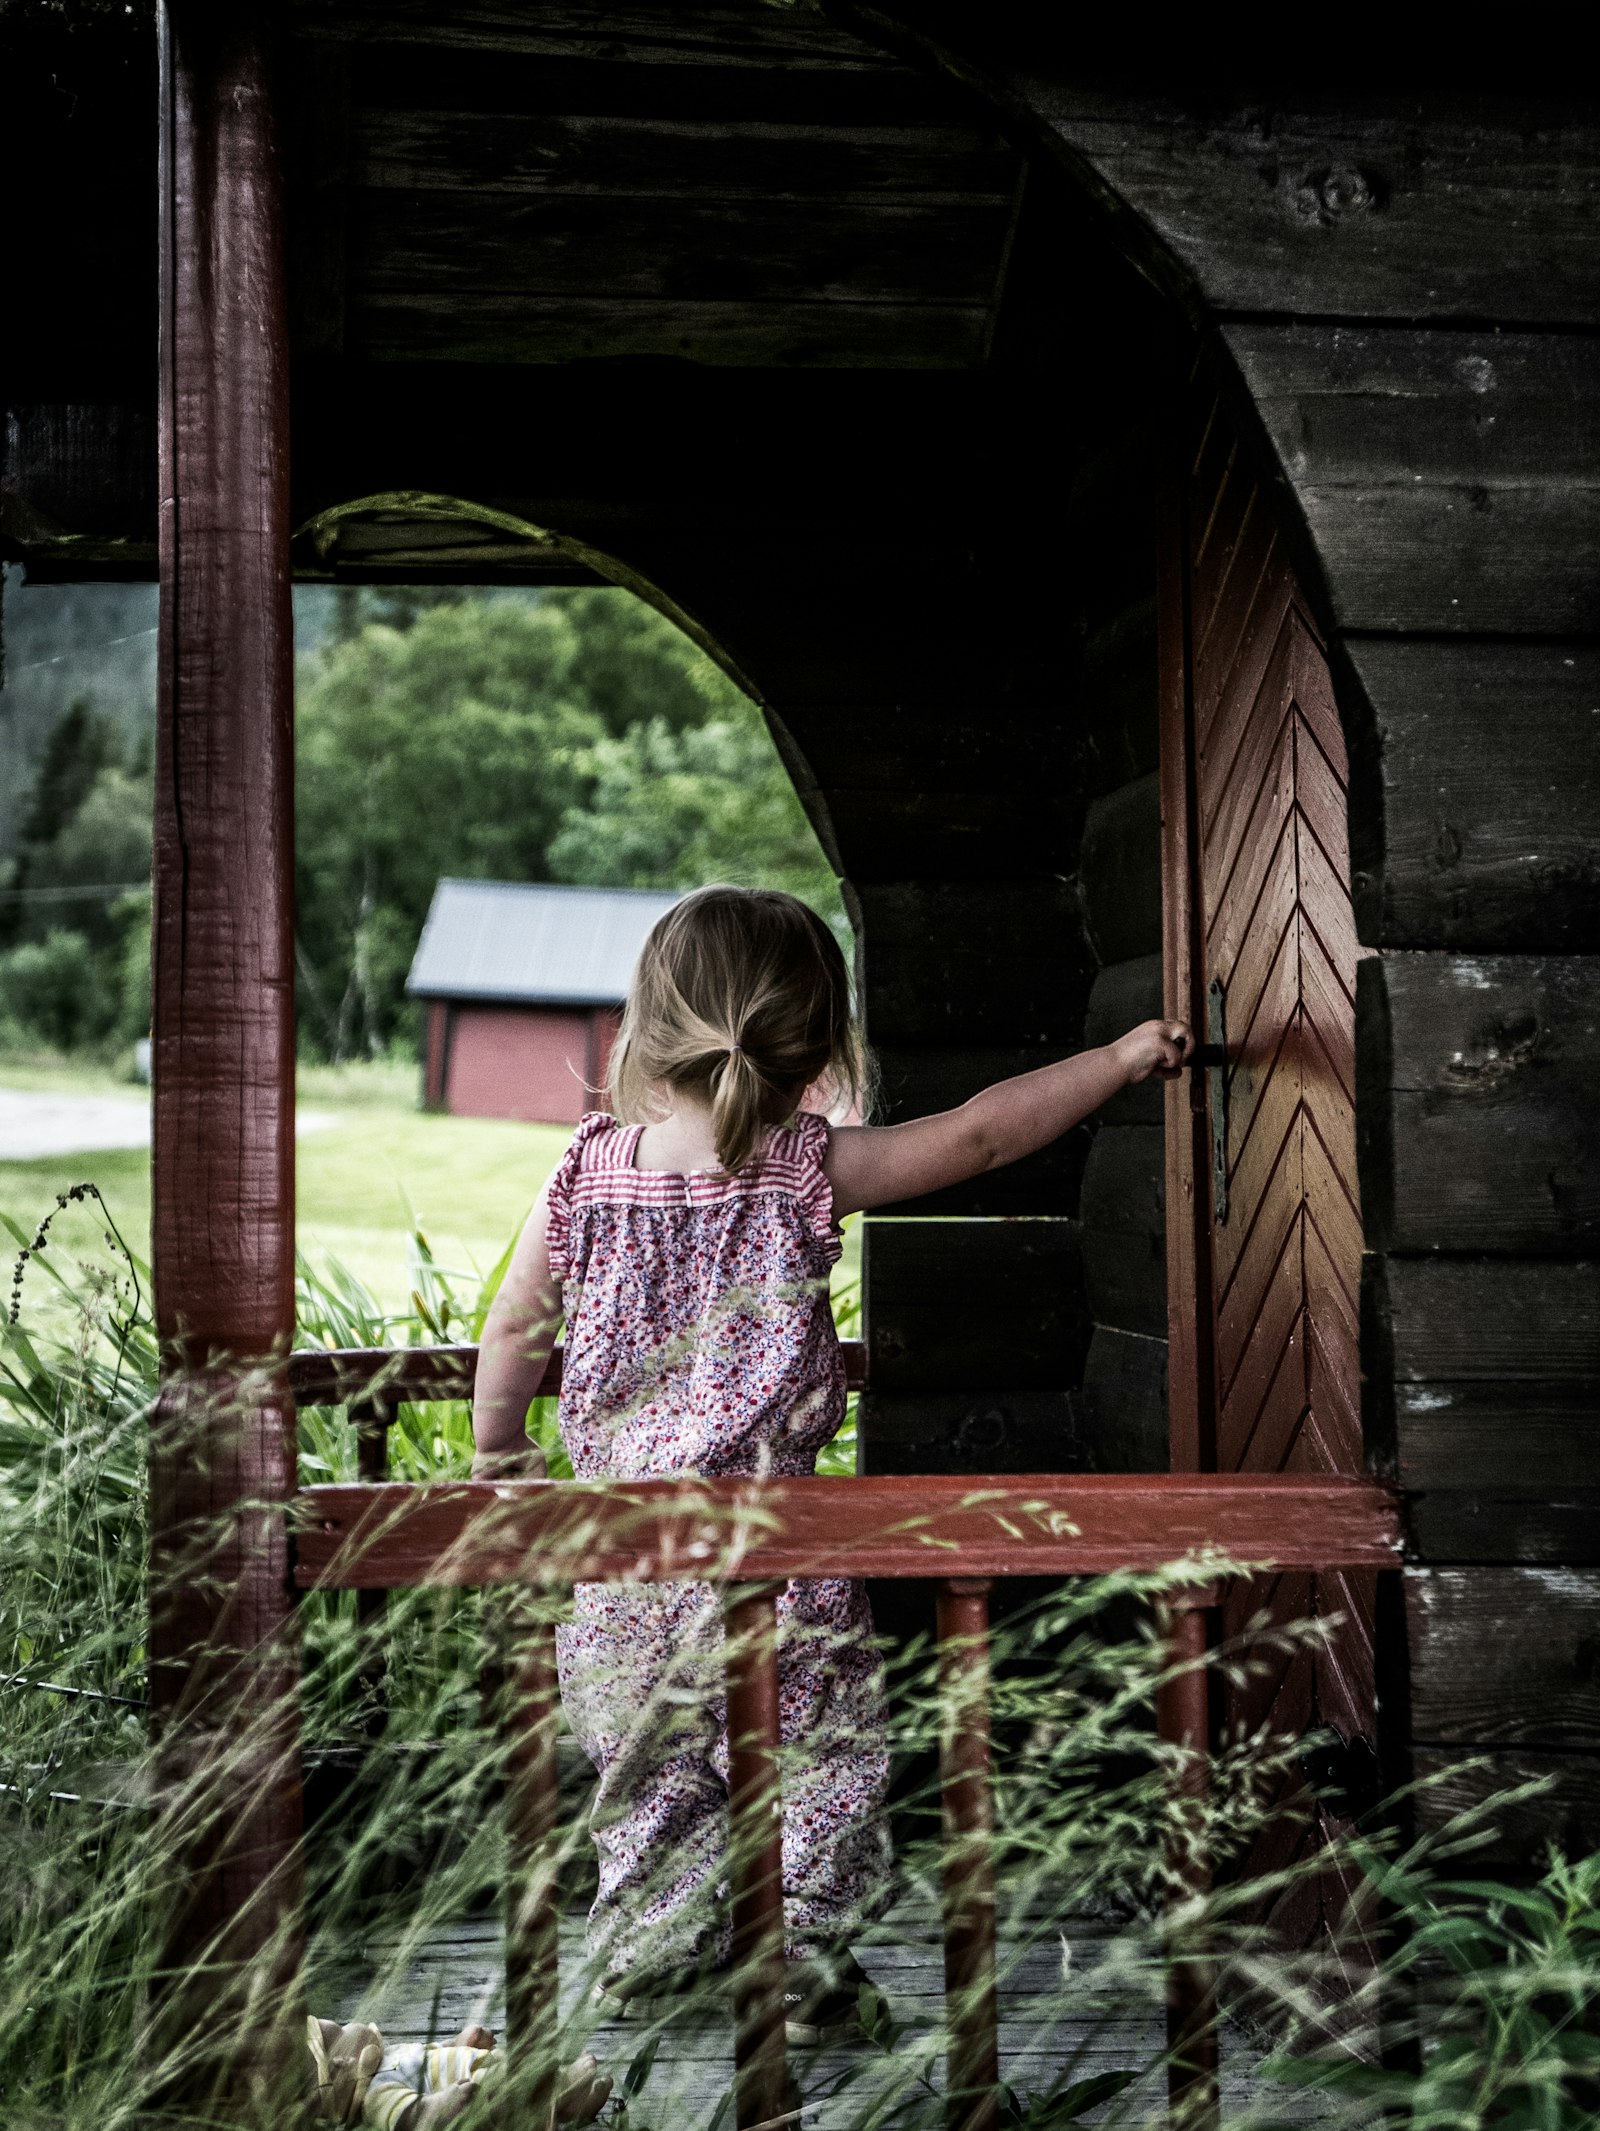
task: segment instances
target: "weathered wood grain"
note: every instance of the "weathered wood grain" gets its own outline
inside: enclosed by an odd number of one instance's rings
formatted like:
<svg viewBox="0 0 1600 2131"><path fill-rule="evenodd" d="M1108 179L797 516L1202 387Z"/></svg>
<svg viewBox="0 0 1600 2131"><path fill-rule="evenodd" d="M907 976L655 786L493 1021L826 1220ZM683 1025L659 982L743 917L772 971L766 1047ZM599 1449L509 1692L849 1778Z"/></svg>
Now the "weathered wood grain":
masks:
<svg viewBox="0 0 1600 2131"><path fill-rule="evenodd" d="M993 1488L961 1473L890 1478L602 1482L520 1481L308 1488L294 1498L295 1584L303 1589L476 1586L502 1582L769 1580L798 1574L924 1578L931 1573L1000 1576L1090 1574L1161 1565L1212 1548L1236 1560L1280 1567L1395 1567L1402 1539L1397 1503L1378 1483L1348 1476L1035 1474Z"/></svg>
<svg viewBox="0 0 1600 2131"><path fill-rule="evenodd" d="M648 356L677 358L720 367L938 369L969 367L980 360L988 313L981 304L934 307L915 303L749 302L733 297L637 300L576 296L537 302L516 295L475 297L470 304L423 290L365 301L350 312L350 344L373 361L542 364Z"/></svg>
<svg viewBox="0 0 1600 2131"><path fill-rule="evenodd" d="M353 305L405 303L426 296L430 315L446 302L468 308L484 297L512 316L520 303L534 316L542 299L838 303L988 304L1005 234L1009 208L885 202L800 211L785 201L642 200L553 195L368 194L352 198L349 236Z"/></svg>
<svg viewBox="0 0 1600 2131"><path fill-rule="evenodd" d="M1100 963L1116 963L1161 951L1160 802L1157 776L1152 774L1094 801L1085 820L1078 866L1086 929Z"/></svg>
<svg viewBox="0 0 1600 2131"><path fill-rule="evenodd" d="M512 0L473 0L442 15L428 0L349 0L336 12L298 7L296 24L306 35L362 41L376 37L442 52L453 49L548 59L604 53L611 60L697 68L709 62L746 67L834 68L883 65L881 56L820 16L760 15L739 7L714 6L692 11L638 6L609 9L602 24L584 7L547 7L532 16Z"/></svg>
<svg viewBox="0 0 1600 2131"><path fill-rule="evenodd" d="M293 622L289 587L288 356L275 11L254 3L218 13L193 0L175 0L161 15L160 613L154 807L152 1261L163 1392L149 1429L149 1688L157 1809L149 1829L153 1974L148 2029L161 2106L232 2113L281 2080L303 2051L298 1625L288 1589L286 1501L295 1484L295 1409L278 1363L295 1327L293 791Z"/></svg>
<svg viewBox="0 0 1600 2131"><path fill-rule="evenodd" d="M156 426L153 406L119 402L73 403L13 403L7 407L3 451L3 508L5 532L12 542L80 553L91 546L95 559L114 559L119 553L133 563L155 554L157 508Z"/></svg>
<svg viewBox="0 0 1600 2131"><path fill-rule="evenodd" d="M1221 337L1238 364L1309 530L1337 624L1357 630L1582 634L1600 627L1600 343L1575 335L1480 334L1391 328L1251 324L1224 326Z"/></svg>
<svg viewBox="0 0 1600 2131"><path fill-rule="evenodd" d="M1570 1568L1489 1567L1408 1570L1405 1581L1411 1652L1411 1690L1414 1738L1429 1745L1464 1743L1593 1750L1600 1742L1600 1683L1594 1656L1600 1634L1600 1573Z"/></svg>
<svg viewBox="0 0 1600 2131"><path fill-rule="evenodd" d="M286 146L290 331L297 357L337 358L343 352L348 284L347 243L350 193L357 176L351 89L352 59L348 47L320 42L302 42L294 48L288 83L289 136Z"/></svg>
<svg viewBox="0 0 1600 2131"><path fill-rule="evenodd" d="M1396 1380L1403 1384L1454 1380L1503 1390L1509 1400L1515 1386L1583 1385L1600 1379L1600 1263L1392 1257L1385 1268Z"/></svg>
<svg viewBox="0 0 1600 2131"><path fill-rule="evenodd" d="M1600 557L1600 344L1572 335L1509 335L1332 326L1226 326L1222 337L1241 370L1310 532L1336 619L1345 628L1585 634L1600 620L1594 580Z"/></svg>
<svg viewBox="0 0 1600 2131"><path fill-rule="evenodd" d="M1600 1557L1600 1266L1586 1263L1432 1258L1368 1260L1363 1288L1364 1425L1370 1462L1394 1476L1405 1491L1415 1551L1424 1561L1591 1563Z"/></svg>
<svg viewBox="0 0 1600 2131"><path fill-rule="evenodd" d="M1047 878L949 884L935 880L864 884L859 888L867 1033L874 1044L959 1048L980 1030L990 1045L1077 1047L1094 963L1082 934L1077 897L1069 883Z"/></svg>
<svg viewBox="0 0 1600 2131"><path fill-rule="evenodd" d="M1144 2073L1134 2105L1159 2106L1162 2016L1155 2002L1132 2002L1127 1986L1091 1986L1084 1980L1104 1963L1118 1975L1112 1930L1061 1893L1058 1916L1030 1914L1003 1882L997 1960L1001 2076L1016 2089L1033 2092L1103 2073ZM857 1954L903 2028L895 2050L864 2053L847 2045L795 2054L792 2065L810 2122L823 2131L847 2131L867 2105L892 2125L922 2111L945 2084L940 2030L945 2012L938 1915L913 1895L856 1939ZM442 1921L417 1939L370 1931L358 1946L328 1933L314 1947L315 1968L327 1994L318 2004L340 2019L372 2018L389 2041L413 2042L452 2036L469 2023L504 2029L503 1945L499 1929L486 1919ZM594 1976L581 1917L568 1912L560 1922L561 2010L572 2047L587 2046L618 2077L654 2042L634 2107L651 2122L704 2131L725 2108L733 2071L733 2011L725 1984L712 1983L687 2009L668 2009L648 2022L596 2022L586 2001ZM1263 2094L1256 2047L1230 2027L1222 2044L1222 2093L1231 2112L1259 2105ZM1270 2094L1274 2122L1316 2122L1319 2100L1285 2089Z"/></svg>
<svg viewBox="0 0 1600 2131"><path fill-rule="evenodd" d="M1586 1856L1600 1846L1600 1755L1523 1750L1477 1754L1423 1746L1412 1757L1418 1786L1414 1808L1420 1829L1441 1830L1467 1813L1474 1816L1475 1832L1486 1839L1472 1852L1475 1872L1543 1870L1552 1843L1570 1857ZM1542 1789L1510 1802L1511 1792L1535 1783Z"/></svg>
<svg viewBox="0 0 1600 2131"><path fill-rule="evenodd" d="M874 1048L880 1077L878 1119L889 1124L953 1108L998 1081L1037 1069L1067 1054L1058 1046L1005 1050L948 1050L907 1049L879 1045ZM877 1209L878 1215L1074 1215L1089 1139L1087 1128L1078 1128L1032 1156L923 1198Z"/></svg>
<svg viewBox="0 0 1600 2131"><path fill-rule="evenodd" d="M1397 1477L1406 1490L1482 1492L1503 1500L1531 1497L1557 1508L1600 1484L1600 1377L1569 1383L1541 1380L1536 1353L1525 1376L1481 1383L1439 1377L1399 1382L1395 1388ZM1591 1544L1600 1545L1599 1517ZM1425 1558L1441 1558L1431 1548Z"/></svg>
<svg viewBox="0 0 1600 2131"><path fill-rule="evenodd" d="M1394 1251L1442 1250L1579 1255L1600 1241L1600 1158L1592 1129L1600 1099L1600 957L1458 956L1404 952L1365 961L1359 975L1358 1043L1363 1199L1370 1245Z"/></svg>
<svg viewBox="0 0 1600 2131"><path fill-rule="evenodd" d="M523 110L514 105L502 84L500 109L363 109L355 141L355 181L367 189L645 198L760 199L860 204L910 198L926 204L1009 206L1016 185L1018 158L996 133L956 122L830 124L825 118L776 121L763 117L621 115L609 112Z"/></svg>
<svg viewBox="0 0 1600 2131"><path fill-rule="evenodd" d="M1075 1472L1086 1466L1073 1395L1068 1391L882 1392L868 1390L860 1401L857 1421L862 1473L877 1475Z"/></svg>
<svg viewBox="0 0 1600 2131"><path fill-rule="evenodd" d="M1551 1448L1564 1460L1573 1440L1566 1431L1543 1430L1554 1442L1540 1443L1540 1431L1512 1427L1509 1440L1529 1445L1529 1477L1525 1484L1467 1486L1461 1482L1429 1488L1417 1485L1414 1458L1404 1458L1398 1480L1407 1493L1407 1522L1412 1555L1429 1565L1518 1563L1582 1568L1600 1565L1600 1485L1566 1485L1548 1479L1542 1487L1532 1476L1541 1463L1552 1464ZM1436 1457L1450 1454L1459 1442L1465 1459L1477 1446L1454 1431L1446 1438L1431 1442L1412 1431L1410 1445ZM1592 1403L1588 1410L1588 1471L1591 1481L1600 1465ZM1528 1632L1540 1634L1537 1618L1532 1618Z"/></svg>
<svg viewBox="0 0 1600 2131"><path fill-rule="evenodd" d="M534 38L528 51L406 39L365 40L360 56L364 103L373 111L569 115L667 121L940 128L952 126L987 135L995 123L983 105L927 71L897 61L879 49L856 47L853 61L836 53L817 64L803 37L783 49L760 49L760 39L747 43L736 33L696 49L705 15L679 10L688 38L659 40L655 49L593 35L575 35L561 48L541 47L536 19L523 17Z"/></svg>
<svg viewBox="0 0 1600 2131"><path fill-rule="evenodd" d="M1112 1042L1142 1021L1162 1016L1162 959L1158 952L1103 967L1095 976L1085 1013L1084 1046L1099 1047ZM1120 1091L1097 1114L1101 1126L1158 1125L1164 1123L1164 1084L1155 1077Z"/></svg>
<svg viewBox="0 0 1600 2131"><path fill-rule="evenodd" d="M1103 1126L1094 1137L1085 1171L1079 1210L1083 1262L1090 1308L1095 1324L1165 1342L1167 1327L1167 1294L1164 1131L1160 1125Z"/></svg>
<svg viewBox="0 0 1600 2131"><path fill-rule="evenodd" d="M1166 1338L1148 1338L1098 1325L1092 1335L1077 1403L1080 1436L1088 1469L1107 1472L1154 1472L1167 1470L1170 1463L1167 1362L1168 1350Z"/></svg>
<svg viewBox="0 0 1600 2131"><path fill-rule="evenodd" d="M984 1390L997 1383L1011 1390L1071 1390L1079 1379L1090 1329L1077 1223L1061 1219L977 1221L870 1217L863 1227L863 1271L870 1380L877 1391Z"/></svg>
<svg viewBox="0 0 1600 2131"><path fill-rule="evenodd" d="M1378 743L1369 780L1353 783L1352 828L1356 906L1363 940L1382 947L1445 947L1468 951L1580 952L1600 937L1600 655L1593 643L1409 642L1347 638L1342 652L1370 706Z"/></svg>
<svg viewBox="0 0 1600 2131"><path fill-rule="evenodd" d="M903 49L923 48L1012 113L1015 124L1054 145L1126 224L1123 242L1174 296L1234 314L1593 324L1600 278L1590 236L1590 203L1600 180L1600 155L1587 114L1578 99L1437 92L1420 107L1416 94L1348 82L1314 102L1284 69L1276 94L1247 102L1215 78L1198 94L1175 45L1167 46L1164 75L1150 76L1146 51L1137 60L1150 88L1128 90L1129 53L1114 29L1100 63L1064 64L1041 19L944 16L933 31L892 7L854 8L851 18L896 28ZM1307 55L1299 79L1317 71Z"/></svg>
<svg viewBox="0 0 1600 2131"><path fill-rule="evenodd" d="M1600 483L1600 342L1589 334L1423 329L1400 325L1227 323L1219 336L1237 363L1290 479L1356 485L1405 482L1415 486L1518 488L1561 481L1583 490Z"/></svg>

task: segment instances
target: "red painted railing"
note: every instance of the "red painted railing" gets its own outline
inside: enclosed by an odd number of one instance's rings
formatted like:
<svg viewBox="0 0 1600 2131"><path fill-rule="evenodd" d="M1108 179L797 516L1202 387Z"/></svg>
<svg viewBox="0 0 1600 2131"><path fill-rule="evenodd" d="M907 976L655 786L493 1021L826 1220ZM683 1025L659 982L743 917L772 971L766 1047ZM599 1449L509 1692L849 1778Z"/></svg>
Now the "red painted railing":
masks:
<svg viewBox="0 0 1600 2131"><path fill-rule="evenodd" d="M302 1489L295 1503L295 1582L301 1590L446 1585L563 1587L579 1581L712 1581L722 1589L726 1631L736 2007L737 2131L782 2118L789 2107L784 2033L776 1656L776 1593L790 1575L932 1578L938 1587L939 1668L946 1706L940 1755L945 1855L943 1894L951 2131L994 2131L999 2098L988 1680L988 1594L994 1577L1151 1569L1191 1557L1290 1569L1398 1569L1402 1535L1396 1500L1377 1483L1354 1477L1039 1474L984 1481L948 1475L897 1478L335 1485ZM508 1808L512 1859L528 1875L555 1831L556 1813L554 1631L529 1617L519 1646ZM295 1355L290 1377L303 1403L351 1398L354 1412L389 1414L405 1401L467 1395L476 1355L468 1348L388 1355ZM1198 1581L1172 1603L1171 1672L1157 1703L1162 1736L1185 1749L1185 1788L1204 1790L1207 1747L1205 1653L1217 1588ZM555 1924L552 1903L510 1898L507 1935L508 2047L531 2066L557 2019ZM1216 2114L1214 1982L1207 1964L1191 1954L1173 1964L1168 2012L1173 2095L1192 2125ZM862 1350L853 1350L853 1378L864 1380Z"/></svg>

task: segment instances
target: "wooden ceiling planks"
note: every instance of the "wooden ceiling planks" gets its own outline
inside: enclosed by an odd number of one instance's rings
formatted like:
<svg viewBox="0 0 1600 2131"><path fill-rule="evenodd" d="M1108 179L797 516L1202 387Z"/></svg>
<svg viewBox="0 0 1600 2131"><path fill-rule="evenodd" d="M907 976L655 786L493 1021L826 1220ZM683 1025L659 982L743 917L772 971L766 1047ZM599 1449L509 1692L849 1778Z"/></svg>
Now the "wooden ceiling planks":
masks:
<svg viewBox="0 0 1600 2131"><path fill-rule="evenodd" d="M293 19L297 34L356 43L379 37L385 42L541 58L588 57L598 48L613 57L646 57L654 64L701 66L711 60L730 65L806 67L877 63L853 34L831 25L816 6L678 6L671 1L607 8L601 18L591 6L527 5L521 0L460 0L443 10L432 0L295 0Z"/></svg>
<svg viewBox="0 0 1600 2131"><path fill-rule="evenodd" d="M1021 159L960 94L888 61L803 10L774 23L771 9L608 13L603 29L573 10L451 9L448 23L425 11L340 5L297 10L294 70L301 112L291 163L292 190L317 230L295 314L308 351L383 362L547 363L654 356L714 365L877 369L974 367L987 355L1019 190Z"/></svg>

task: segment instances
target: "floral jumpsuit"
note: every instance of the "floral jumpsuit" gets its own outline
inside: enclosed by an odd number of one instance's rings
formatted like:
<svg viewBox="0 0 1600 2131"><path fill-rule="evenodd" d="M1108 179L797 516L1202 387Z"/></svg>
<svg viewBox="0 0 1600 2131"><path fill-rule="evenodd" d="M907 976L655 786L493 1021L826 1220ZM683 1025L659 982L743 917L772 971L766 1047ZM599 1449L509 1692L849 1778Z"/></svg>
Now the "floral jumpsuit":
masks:
<svg viewBox="0 0 1600 2131"><path fill-rule="evenodd" d="M824 1164L829 1127L814 1115L771 1133L742 1174L641 1172L633 1166L641 1130L596 1114L585 1117L550 1186L548 1236L552 1269L563 1284L567 1347L558 1420L577 1477L807 1475L845 1415L845 1378L828 1296L828 1274L840 1251ZM598 1852L599 1891L590 1916L590 1947L609 1975L659 1979L727 1960L727 1758L719 1605L709 1585L581 1584L575 1590L573 1620L557 1632L561 1688L568 1719L599 1774L591 1825ZM842 1948L889 1900L890 1854L883 1804L888 1775L883 1678L864 1586L844 1579L793 1579L778 1600L786 1955L800 1960Z"/></svg>

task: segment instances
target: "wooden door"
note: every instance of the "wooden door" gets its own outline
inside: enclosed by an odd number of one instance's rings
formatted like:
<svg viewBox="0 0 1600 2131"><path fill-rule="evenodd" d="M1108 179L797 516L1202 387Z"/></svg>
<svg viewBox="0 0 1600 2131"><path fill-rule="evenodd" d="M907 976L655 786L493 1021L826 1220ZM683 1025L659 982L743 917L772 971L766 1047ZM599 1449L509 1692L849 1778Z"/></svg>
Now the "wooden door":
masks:
<svg viewBox="0 0 1600 2131"><path fill-rule="evenodd" d="M1354 1005L1356 949L1349 880L1345 751L1324 649L1276 534L1274 505L1216 397L1199 394L1164 565L1164 859L1168 880L1167 1001L1226 1051L1226 1065L1169 1098L1169 1205L1192 1232L1171 1237L1175 1464L1227 1472L1360 1471L1362 1460L1356 1311L1361 1250L1354 1144ZM1233 1591L1224 1618L1233 1633L1264 1603L1279 1622L1319 1618L1331 1626L1324 1650L1262 1659L1263 1675L1230 1696L1229 1729L1299 1736L1331 1725L1347 1739L1373 1740L1373 1578L1335 1574L1268 1578ZM1251 1863L1257 1869L1281 1868L1319 1842L1319 1818L1292 1775L1283 1802L1300 1792L1299 1808L1266 1832ZM1280 1902L1279 1928L1301 1944L1315 1934L1337 1890L1325 1875Z"/></svg>

